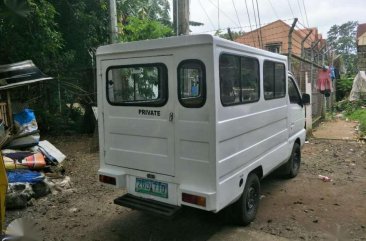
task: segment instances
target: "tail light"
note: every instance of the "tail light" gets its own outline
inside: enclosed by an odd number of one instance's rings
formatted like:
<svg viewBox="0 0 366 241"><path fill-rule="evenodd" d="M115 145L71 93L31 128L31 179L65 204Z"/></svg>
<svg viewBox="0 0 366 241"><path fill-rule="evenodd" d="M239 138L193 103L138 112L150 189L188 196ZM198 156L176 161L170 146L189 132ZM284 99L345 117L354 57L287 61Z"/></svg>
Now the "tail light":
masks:
<svg viewBox="0 0 366 241"><path fill-rule="evenodd" d="M201 196L191 195L193 194L182 193L182 201L184 202L193 204L198 205L204 207L206 207L206 198Z"/></svg>
<svg viewBox="0 0 366 241"><path fill-rule="evenodd" d="M108 176L100 175L99 176L99 181L103 183L111 184L112 185L116 185L116 178Z"/></svg>

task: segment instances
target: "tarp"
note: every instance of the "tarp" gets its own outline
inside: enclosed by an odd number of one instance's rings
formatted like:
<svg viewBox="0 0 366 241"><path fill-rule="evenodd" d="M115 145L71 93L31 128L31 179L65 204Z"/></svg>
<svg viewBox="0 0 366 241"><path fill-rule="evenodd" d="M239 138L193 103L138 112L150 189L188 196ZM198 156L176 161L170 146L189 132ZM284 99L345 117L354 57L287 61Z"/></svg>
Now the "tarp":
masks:
<svg viewBox="0 0 366 241"><path fill-rule="evenodd" d="M349 99L350 101L362 99L366 99L366 75L365 71L359 71L357 75L355 77L353 81L353 84Z"/></svg>
<svg viewBox="0 0 366 241"><path fill-rule="evenodd" d="M12 88L37 82L51 79L53 78L46 75L37 68L31 60L28 60L20 62L4 65L0 65L0 90L3 90Z"/></svg>

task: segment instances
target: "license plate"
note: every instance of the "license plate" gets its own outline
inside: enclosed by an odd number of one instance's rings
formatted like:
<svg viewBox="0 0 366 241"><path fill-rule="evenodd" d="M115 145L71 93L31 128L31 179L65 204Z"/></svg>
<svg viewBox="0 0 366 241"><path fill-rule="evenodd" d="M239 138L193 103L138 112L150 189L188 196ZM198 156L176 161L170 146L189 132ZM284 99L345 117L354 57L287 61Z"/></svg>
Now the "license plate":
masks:
<svg viewBox="0 0 366 241"><path fill-rule="evenodd" d="M136 178L135 189L136 192L148 194L164 198L168 198L168 184L166 183L161 182L152 180L144 179L140 178Z"/></svg>

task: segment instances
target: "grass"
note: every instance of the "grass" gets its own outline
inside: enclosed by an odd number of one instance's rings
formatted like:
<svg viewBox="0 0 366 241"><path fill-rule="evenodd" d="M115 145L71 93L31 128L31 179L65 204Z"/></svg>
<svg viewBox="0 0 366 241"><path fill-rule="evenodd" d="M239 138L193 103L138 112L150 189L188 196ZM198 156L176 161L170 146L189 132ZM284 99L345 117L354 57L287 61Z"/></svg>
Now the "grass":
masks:
<svg viewBox="0 0 366 241"><path fill-rule="evenodd" d="M352 120L356 120L359 121L360 124L359 129L362 135L365 136L366 134L366 108L359 108L361 109L356 109L356 110L348 114L347 115L348 118Z"/></svg>

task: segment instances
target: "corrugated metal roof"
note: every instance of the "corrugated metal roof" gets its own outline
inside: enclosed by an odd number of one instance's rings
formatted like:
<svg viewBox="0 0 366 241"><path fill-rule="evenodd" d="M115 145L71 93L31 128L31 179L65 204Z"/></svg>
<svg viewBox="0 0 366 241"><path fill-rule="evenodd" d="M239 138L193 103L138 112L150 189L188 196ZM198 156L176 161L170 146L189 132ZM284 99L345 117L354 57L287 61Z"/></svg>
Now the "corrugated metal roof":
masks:
<svg viewBox="0 0 366 241"><path fill-rule="evenodd" d="M37 68L31 60L28 60L20 62L4 65L0 65L0 90L3 90L17 87L41 81L49 80L53 78L46 75Z"/></svg>

